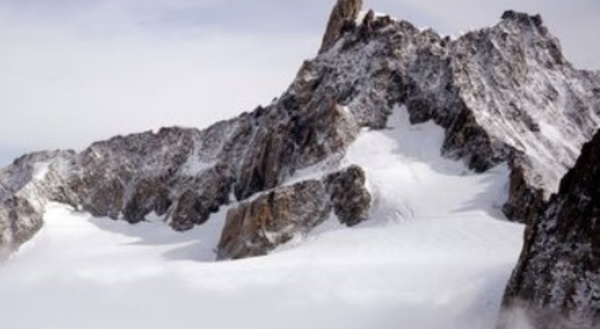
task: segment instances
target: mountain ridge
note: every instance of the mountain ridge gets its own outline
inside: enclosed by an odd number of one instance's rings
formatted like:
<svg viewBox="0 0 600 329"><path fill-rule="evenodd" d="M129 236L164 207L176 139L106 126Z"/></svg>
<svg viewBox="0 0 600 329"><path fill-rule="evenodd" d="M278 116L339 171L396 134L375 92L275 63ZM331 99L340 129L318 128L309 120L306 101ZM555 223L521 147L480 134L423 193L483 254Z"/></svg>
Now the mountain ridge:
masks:
<svg viewBox="0 0 600 329"><path fill-rule="evenodd" d="M287 195L285 203L298 197L295 193L281 193L286 187L280 185L298 170L324 162L329 175L346 171L338 160L363 129L385 129L389 114L403 104L413 124L431 120L446 130L442 155L454 159L462 159L473 171L482 172L507 161L511 170L509 197L504 207L505 214L513 220L527 222L536 216L557 188L559 179L575 162L580 148L592 135L598 125L600 74L576 69L563 57L558 40L550 34L539 17L507 10L497 25L468 33L456 39L441 36L432 30L420 30L409 23L368 12L360 22L356 22L358 1L340 0L333 11L320 54L313 60L305 61L288 90L271 104L214 125L206 129L163 128L155 134L146 132L95 143L82 152L65 151L43 152L24 156L0 172L0 245L9 253L33 236L42 227L45 204L50 201L66 203L96 216L121 218L135 224L152 212L163 215L174 229L184 231L204 223L223 205L244 201L249 208L266 193ZM262 254L287 241L296 233L307 231L327 217L322 211L301 221L291 232L272 232L267 224L253 225L246 236L224 231L222 237L237 236L228 249L239 250L235 254L219 251L220 258L239 258ZM353 200L350 196L328 195L325 207L339 208L335 213L358 213L355 219L338 218L343 222L351 224L365 220L370 198L361 180L350 179L350 194L363 200L361 209L353 211L334 205L336 199ZM263 222L277 206L277 202L261 206L259 214L228 216L226 228ZM260 238L251 249L244 247L249 236ZM274 242L269 239L272 233L283 233L282 238ZM311 201L310 196L302 193L304 201Z"/></svg>
<svg viewBox="0 0 600 329"><path fill-rule="evenodd" d="M562 54L560 43L548 30L540 16L506 10L497 25L469 32L457 38L443 37L431 29L421 30L410 23L370 11L359 13L363 1L339 0L333 9L318 56L304 62L287 90L270 104L202 129L173 127L99 141L82 151L49 151L24 155L0 171L0 255L9 256L43 227L46 206L58 202L97 217L107 217L135 224L146 220L146 216L159 217L177 231L187 231L213 220L215 212L224 217L214 257L218 260L244 258L264 255L331 220L351 228L385 213L374 213L383 192L371 189L369 181L374 173L366 169L368 161L347 155L366 133L408 128L396 118L406 116L411 124L440 127L441 154L447 159L462 161L470 171L456 176L494 172L494 179L508 173L502 209L508 219L528 224L523 253L506 290L499 328L511 329L519 325L510 323L511 312L515 307L533 321L534 328L593 328L598 319L597 257L595 236L597 163L600 119L600 72L577 70ZM391 134L372 139L380 142L404 136ZM398 216L408 216L411 208L390 210ZM410 193L395 186L394 193ZM490 203L493 196L483 198Z"/></svg>

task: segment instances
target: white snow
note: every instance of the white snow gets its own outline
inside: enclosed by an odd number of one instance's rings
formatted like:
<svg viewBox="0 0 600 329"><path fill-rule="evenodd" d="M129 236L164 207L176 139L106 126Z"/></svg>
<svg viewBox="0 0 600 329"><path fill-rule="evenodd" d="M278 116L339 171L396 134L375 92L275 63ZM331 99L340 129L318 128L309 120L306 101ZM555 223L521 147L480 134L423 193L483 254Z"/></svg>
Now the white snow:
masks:
<svg viewBox="0 0 600 329"><path fill-rule="evenodd" d="M39 163L35 163L33 170L32 177L34 181L40 181L44 179L48 173L49 171L50 163L48 162L43 162Z"/></svg>
<svg viewBox="0 0 600 329"><path fill-rule="evenodd" d="M237 261L213 262L215 247L223 224L225 209L204 226L183 234L175 233L157 219L134 226L105 219L94 219L56 204L50 206L42 232L7 263L0 267L0 308L2 327L28 329L103 328L281 328L375 329L398 328L429 329L493 329L503 290L521 249L523 227L504 221L496 207L506 194L507 166L501 166L484 175L477 175L465 169L462 164L443 159L439 155L442 131L431 123L409 127L405 109L397 109L389 124L391 129L380 131L365 131L352 146L343 162L362 165L368 173L369 187L375 197L372 219L355 228L344 228L332 218L307 237L297 239L265 257Z"/></svg>
<svg viewBox="0 0 600 329"><path fill-rule="evenodd" d="M355 23L358 25L362 24L362 23L370 10L361 10L357 16L356 20L355 18ZM374 14L375 18L384 17L388 16L389 17L397 21L398 19L390 16L386 13L375 11L374 10Z"/></svg>

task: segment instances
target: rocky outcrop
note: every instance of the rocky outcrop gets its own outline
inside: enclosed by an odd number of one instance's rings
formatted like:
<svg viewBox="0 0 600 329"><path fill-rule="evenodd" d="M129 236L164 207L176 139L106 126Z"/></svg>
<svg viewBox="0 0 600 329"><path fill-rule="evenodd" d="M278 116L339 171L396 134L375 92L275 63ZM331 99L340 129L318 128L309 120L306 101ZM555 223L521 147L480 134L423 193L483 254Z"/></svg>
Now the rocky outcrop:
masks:
<svg viewBox="0 0 600 329"><path fill-rule="evenodd" d="M0 171L0 259L4 258L35 235L43 225L43 213L50 194L58 195L64 190L47 181L50 180L61 180L61 165L69 161L73 154L72 152L53 151L28 154L15 160L12 165ZM59 170L50 173L51 162Z"/></svg>
<svg viewBox="0 0 600 329"><path fill-rule="evenodd" d="M303 182L290 186L281 187L260 196L255 200L243 203L228 211L226 222L218 247L218 258L223 259L236 259L254 256L264 255L278 246L290 240L297 234L308 233L311 229L320 224L327 218L331 211L331 206L324 186L321 181L312 180Z"/></svg>
<svg viewBox="0 0 600 329"><path fill-rule="evenodd" d="M323 180L307 180L288 186L279 187L271 191L262 194L253 200L242 203L228 211L225 225L217 250L219 259L236 259L254 256L264 255L278 246L291 240L294 236L306 234L335 213L340 223L350 226L354 226L367 219L371 204L371 195L366 188L366 180L364 171L359 166L351 166L348 168L325 176Z"/></svg>
<svg viewBox="0 0 600 329"><path fill-rule="evenodd" d="M591 329L600 327L600 228L598 220L600 215L600 132L591 142L585 145L581 156L574 167L562 180L558 194L552 197L548 207L542 215L534 218L527 230L524 248L520 259L507 288L500 328L505 329L517 329L512 316L516 309L528 317L532 328L547 329Z"/></svg>
<svg viewBox="0 0 600 329"><path fill-rule="evenodd" d="M344 32L355 27L356 25L356 20L362 8L362 0L338 0L331 13L319 53L322 53L330 49L340 38Z"/></svg>
<svg viewBox="0 0 600 329"><path fill-rule="evenodd" d="M4 219L0 224L0 232L3 244L0 251L4 257L9 252L8 248L13 245L18 245L22 244L31 238L42 227L43 221L42 214L33 207L26 199L14 196L2 202L2 207L0 207L0 215Z"/></svg>
<svg viewBox="0 0 600 329"><path fill-rule="evenodd" d="M350 226L354 226L367 219L372 199L370 194L365 187L366 181L366 175L362 168L356 166L352 166L342 171L328 175L325 179L325 183L335 214L341 223Z"/></svg>
<svg viewBox="0 0 600 329"><path fill-rule="evenodd" d="M360 23L356 23L361 1L337 1L324 40L324 47L317 57L304 63L287 91L269 105L216 124L204 130L176 128L118 137L94 144L82 152L44 152L23 157L0 172L0 246L12 251L39 229L45 206L50 201L66 203L95 215L138 223L151 213L161 215L175 230L184 231L211 220L211 214L231 203L260 199L265 191L277 191L285 182L299 181L298 172L317 164L328 169L318 181L329 181L324 186L333 210L346 225L353 225L365 219L370 197L354 187L364 185L365 177L359 170L349 170L347 175L325 177L330 173L339 171L345 151L363 129L384 129L393 110L408 110L411 122L433 121L446 130L442 155L464 161L473 170L482 172L506 161L511 167L510 194L504 209L509 218L525 222L535 217L558 187L559 180L574 163L584 142L590 139L598 124L600 74L575 69L562 55L558 41L548 31L539 17L508 11L497 25L468 33L456 39L441 36L431 30L420 30L409 23L368 12ZM237 240L233 245L255 240L256 231L243 235L223 234ZM227 257L236 257L237 251L226 251ZM244 223L252 216L238 215Z"/></svg>

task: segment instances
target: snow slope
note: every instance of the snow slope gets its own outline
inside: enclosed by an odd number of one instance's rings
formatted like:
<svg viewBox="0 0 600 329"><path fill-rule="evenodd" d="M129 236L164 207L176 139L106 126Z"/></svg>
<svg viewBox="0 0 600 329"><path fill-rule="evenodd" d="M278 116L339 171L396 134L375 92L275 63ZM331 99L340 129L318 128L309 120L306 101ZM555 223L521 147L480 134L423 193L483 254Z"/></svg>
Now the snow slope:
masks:
<svg viewBox="0 0 600 329"><path fill-rule="evenodd" d="M225 210L204 225L186 233L175 233L158 218L132 227L123 221L96 219L55 203L45 216L46 224L39 234L8 262L0 266L0 312L3 328L55 328L229 328L345 328L484 329L494 327L503 290L522 246L522 226L502 220L498 205L506 199L508 170L504 164L480 176L468 171L463 164L440 158L443 131L431 123L409 126L406 109L395 109L386 130L363 132L347 153L344 163L363 165L369 178L369 187L375 198L371 220L353 228L344 228L331 219L308 236L298 238L265 257L225 262L213 262L213 251L223 224Z"/></svg>

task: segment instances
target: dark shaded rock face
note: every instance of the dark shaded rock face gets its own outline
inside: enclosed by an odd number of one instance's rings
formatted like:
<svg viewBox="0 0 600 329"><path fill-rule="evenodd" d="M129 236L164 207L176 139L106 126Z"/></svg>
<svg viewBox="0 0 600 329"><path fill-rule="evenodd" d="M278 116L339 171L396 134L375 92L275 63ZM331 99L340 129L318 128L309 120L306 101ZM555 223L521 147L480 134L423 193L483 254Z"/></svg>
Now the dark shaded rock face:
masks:
<svg viewBox="0 0 600 329"><path fill-rule="evenodd" d="M501 322L500 328L507 329L517 328L511 321L512 312L517 308L527 316L533 328L546 329L588 329L600 327L600 133L583 148L582 154L575 166L562 180L558 194L553 196L544 214L534 218L527 230L524 250L507 288L504 303L504 312Z"/></svg>
<svg viewBox="0 0 600 329"><path fill-rule="evenodd" d="M153 212L160 215L176 230L183 231L211 220L211 215L226 205L239 201L254 210L248 200L262 200L266 190L283 202L290 195L303 193L299 191L277 192L284 182L297 179L297 171L319 164L327 164L327 173L318 178L328 198L327 202L343 223L354 225L366 219L371 199L368 193L356 187L364 185L365 175L359 169L349 169L343 174L327 175L340 170L345 151L363 129L385 129L390 113L405 106L414 124L431 120L447 131L441 153L447 157L464 161L471 169L481 172L507 161L512 171L505 212L511 219L525 222L536 217L558 185L559 180L574 163L584 142L590 139L598 124L600 77L599 73L576 70L562 55L558 41L547 30L540 18L509 11L496 26L468 33L455 40L441 36L431 30L419 30L410 23L376 15L371 11L357 24L361 1L339 1L333 10L320 55L304 63L287 91L269 105L216 124L204 130L172 128L115 138L94 144L80 153L69 151L45 152L24 156L0 172L0 246L10 253L39 230L47 202L61 202L94 214L137 223ZM240 251L236 246L251 241L262 241L247 221L258 220L253 211L240 211L235 216L245 229L243 235L223 234L229 239L222 249L227 257L265 253L286 238L270 239L263 251ZM272 229L288 226L270 223L270 236L277 236ZM296 223L296 212L290 210L287 221ZM301 233L313 224L295 226ZM287 237L294 233L286 231L279 236ZM316 206L321 201L307 200ZM269 204L270 208L279 209L277 204Z"/></svg>
<svg viewBox="0 0 600 329"><path fill-rule="evenodd" d="M325 179L325 183L335 214L341 223L350 226L354 226L367 219L368 213L370 209L371 199L371 194L365 189L366 179L365 172L359 166L352 166L342 171L328 175Z"/></svg>

